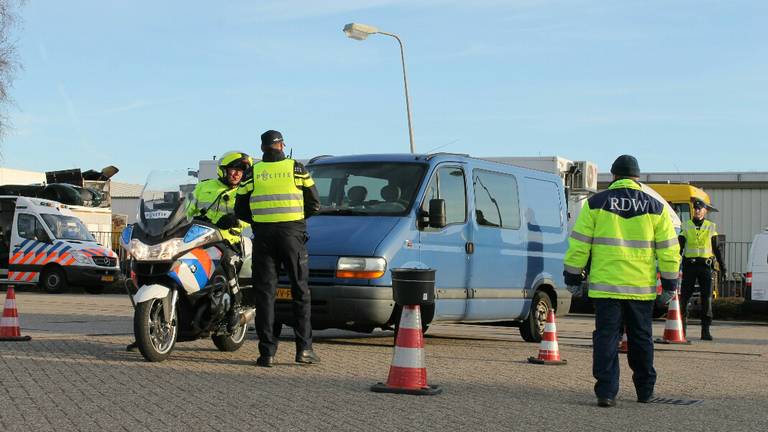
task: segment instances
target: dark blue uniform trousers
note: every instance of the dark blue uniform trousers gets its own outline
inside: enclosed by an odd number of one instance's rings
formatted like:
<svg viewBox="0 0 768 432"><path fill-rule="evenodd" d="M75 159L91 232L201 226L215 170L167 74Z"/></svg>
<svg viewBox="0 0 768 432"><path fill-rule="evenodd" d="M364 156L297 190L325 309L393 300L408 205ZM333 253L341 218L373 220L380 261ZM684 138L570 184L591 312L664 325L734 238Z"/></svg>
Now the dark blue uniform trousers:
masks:
<svg viewBox="0 0 768 432"><path fill-rule="evenodd" d="M605 299L591 298L595 308L595 330L593 334L593 376L597 381L594 388L596 396L600 398L615 399L619 389L619 358L618 347L620 339L620 330L623 323L627 326L628 349L627 357L629 365L633 372L633 380L638 398L646 398L652 395L656 379L656 372L653 365L654 351L652 333L652 321L653 301Z"/></svg>

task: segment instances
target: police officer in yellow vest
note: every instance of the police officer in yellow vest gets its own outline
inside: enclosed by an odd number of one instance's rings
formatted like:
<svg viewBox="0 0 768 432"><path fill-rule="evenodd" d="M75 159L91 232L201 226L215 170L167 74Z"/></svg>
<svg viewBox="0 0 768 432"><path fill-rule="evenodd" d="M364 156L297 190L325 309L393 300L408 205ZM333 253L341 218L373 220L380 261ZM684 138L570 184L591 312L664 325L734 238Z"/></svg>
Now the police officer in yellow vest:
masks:
<svg viewBox="0 0 768 432"><path fill-rule="evenodd" d="M591 256L587 293L595 307L595 330L593 334L593 375L597 381L594 387L598 406L613 407L619 388L619 366L618 347L622 320L626 323L629 347L627 358L631 369L638 402L646 403L652 400L656 377L653 361L652 314L656 291L657 262L661 275L665 301L669 301L677 286L677 278L680 261L678 240L667 209L663 202L642 191L638 179L640 171L636 158L629 155L622 155L616 159L611 168L614 179L608 189L589 198L582 209L573 228L564 262L565 267L564 278L569 290L574 294L580 291L579 286L584 279L584 269Z"/></svg>
<svg viewBox="0 0 768 432"><path fill-rule="evenodd" d="M241 230L248 225L238 220L235 214L235 204L238 188L241 182L250 171L252 164L252 158L245 153L237 151L224 153L219 160L217 168L217 178L205 180L197 184L193 193L194 198L187 210L187 214L191 217L209 222L217 226L227 246L223 248L222 265L231 292L234 298L230 312L229 326L231 330L237 323L239 317L237 312L242 296L238 286L237 275L237 269L241 261Z"/></svg>
<svg viewBox="0 0 768 432"><path fill-rule="evenodd" d="M286 157L283 151L285 147L282 134L278 131L270 130L261 135L262 160L254 165L252 178L239 187L237 201L237 213L240 218L251 223L254 237L253 242L252 270L254 291L256 295L256 327L259 339L259 357L256 364L263 367L273 367L278 340L273 331L275 300L278 270L281 264L287 273L291 286L292 306L295 323L296 363L318 363L320 359L312 349L311 306L308 282L308 254L305 244L308 240L305 219L317 212L320 207L318 193L313 180L302 164Z"/></svg>
<svg viewBox="0 0 768 432"><path fill-rule="evenodd" d="M693 217L684 224L679 238L683 260L683 276L681 292L681 312L683 316L683 322L684 334L687 329L687 307L690 299L695 290L695 285L698 280L701 310L701 340L713 340L709 329L713 319L712 306L712 296L713 292L712 281L715 258L719 265L720 270L724 275L726 271L717 239L716 225L706 219L708 211L718 211L696 197L693 201L694 212Z"/></svg>

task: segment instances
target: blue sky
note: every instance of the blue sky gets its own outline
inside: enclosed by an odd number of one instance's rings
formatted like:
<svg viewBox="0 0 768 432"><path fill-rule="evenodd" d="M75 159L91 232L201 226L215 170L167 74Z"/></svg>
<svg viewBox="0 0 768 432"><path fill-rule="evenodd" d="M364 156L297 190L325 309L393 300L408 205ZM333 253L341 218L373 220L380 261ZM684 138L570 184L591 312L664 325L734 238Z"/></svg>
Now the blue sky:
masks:
<svg viewBox="0 0 768 432"><path fill-rule="evenodd" d="M346 38L340 29L348 22L366 23L400 35L405 44L417 151L450 151L482 156L558 156L596 161L604 172L619 153L636 154L644 171L768 171L768 1L453 0L205 1L28 1L21 10L23 25L16 33L22 66L11 92L15 104L5 108L13 127L2 144L2 167L37 170L74 168L97 169L112 163L121 169L116 181L141 182L151 168L196 168L198 160L236 148L258 155L259 134L268 129L281 130L296 159L325 154L408 152L408 136L398 47L394 39L378 35L361 42Z"/></svg>

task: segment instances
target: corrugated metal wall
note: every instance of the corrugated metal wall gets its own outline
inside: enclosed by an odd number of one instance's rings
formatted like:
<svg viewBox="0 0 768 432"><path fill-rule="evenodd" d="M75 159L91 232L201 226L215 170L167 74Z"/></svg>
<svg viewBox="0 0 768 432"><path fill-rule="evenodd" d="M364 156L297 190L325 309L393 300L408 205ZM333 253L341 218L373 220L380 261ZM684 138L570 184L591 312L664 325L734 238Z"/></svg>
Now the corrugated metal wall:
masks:
<svg viewBox="0 0 768 432"><path fill-rule="evenodd" d="M742 189L705 187L704 190L709 194L713 204L719 211L710 213L708 218L717 224L719 233L726 235L727 245L726 249L728 272L746 272L749 246L754 236L768 226L768 184L765 188L756 188Z"/></svg>

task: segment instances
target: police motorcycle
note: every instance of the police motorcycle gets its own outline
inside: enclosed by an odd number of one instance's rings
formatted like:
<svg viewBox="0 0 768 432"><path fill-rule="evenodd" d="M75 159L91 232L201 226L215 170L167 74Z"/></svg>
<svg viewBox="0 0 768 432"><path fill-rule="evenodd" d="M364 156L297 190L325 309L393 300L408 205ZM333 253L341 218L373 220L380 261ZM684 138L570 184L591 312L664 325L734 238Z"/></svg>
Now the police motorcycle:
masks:
<svg viewBox="0 0 768 432"><path fill-rule="evenodd" d="M237 351L243 344L246 337L247 324L255 315L255 309L247 300L249 296L245 296L239 312L241 318L231 331L227 328L229 311L232 300L221 261L224 244L218 229L210 223L192 219L187 212L197 180L185 171L153 171L149 176L141 195L137 223L129 226L121 233L120 243L125 253L126 273L138 289L132 298L135 307L134 320L134 332L138 348L147 361L156 362L165 360L171 353L177 341L189 341L209 337L220 351ZM243 237L241 244L244 261L239 276L240 280L250 280L250 239ZM250 291L250 286L241 286L245 293Z"/></svg>

